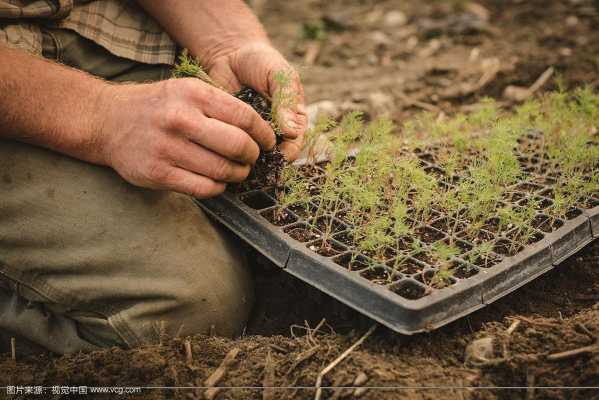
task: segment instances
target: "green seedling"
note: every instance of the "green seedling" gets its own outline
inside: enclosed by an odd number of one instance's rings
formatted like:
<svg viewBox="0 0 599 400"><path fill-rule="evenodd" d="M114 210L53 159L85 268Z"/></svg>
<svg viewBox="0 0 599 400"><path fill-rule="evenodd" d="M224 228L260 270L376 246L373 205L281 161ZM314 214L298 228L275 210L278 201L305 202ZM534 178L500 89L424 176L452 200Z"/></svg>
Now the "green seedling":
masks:
<svg viewBox="0 0 599 400"><path fill-rule="evenodd" d="M279 196L283 205L316 203L318 207L313 216L336 216L350 226L349 245L353 252L366 254L377 263L387 262L395 253L395 267L398 271L404 268L406 254L425 254L437 271L427 284L442 287L451 283L455 265L476 264L486 268L494 263L497 243L501 239L501 251L514 254L540 237L534 225L540 214L557 221L567 219L573 206L580 206L599 195L599 136L596 129L599 116L599 96L589 88L571 92L559 91L527 102L512 111L501 111L492 100L484 100L477 112L443 120L428 113L407 122L399 130L387 119L365 123L360 113L349 113L338 123L322 118L308 135L308 154L316 154L316 138L324 134L332 145L329 163L319 165L324 170L319 179L316 191L309 193L307 184L313 177L306 168L288 167L293 170L284 176L284 190ZM540 182L553 190L543 194L549 200L541 198L535 185L524 182ZM329 218L327 226L321 226L327 239L334 234L334 226ZM355 147L360 149L355 156L348 158L348 152ZM462 251L463 240L470 242L471 249ZM316 168L315 158L307 165ZM430 228L433 223L442 233ZM427 164L421 161L427 153ZM431 169L431 160L437 167Z"/></svg>

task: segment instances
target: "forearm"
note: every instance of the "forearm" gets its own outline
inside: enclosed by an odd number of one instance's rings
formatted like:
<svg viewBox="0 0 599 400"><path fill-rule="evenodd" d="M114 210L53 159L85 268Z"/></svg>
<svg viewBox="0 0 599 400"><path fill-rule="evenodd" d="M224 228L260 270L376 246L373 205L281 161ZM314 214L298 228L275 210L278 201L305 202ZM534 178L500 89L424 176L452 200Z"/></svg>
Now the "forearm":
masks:
<svg viewBox="0 0 599 400"><path fill-rule="evenodd" d="M160 23L179 45L190 50L193 55L197 57L209 68L210 60L213 60L237 47L241 44L250 41L268 42L267 36L261 24L245 3L241 0L203 0L199 1L187 0L138 0L139 4Z"/></svg>
<svg viewBox="0 0 599 400"><path fill-rule="evenodd" d="M109 84L82 72L74 70L29 54L0 46L0 112L0 138L8 138L37 145L90 162L104 164L98 144L98 134L101 123L98 111L100 94Z"/></svg>

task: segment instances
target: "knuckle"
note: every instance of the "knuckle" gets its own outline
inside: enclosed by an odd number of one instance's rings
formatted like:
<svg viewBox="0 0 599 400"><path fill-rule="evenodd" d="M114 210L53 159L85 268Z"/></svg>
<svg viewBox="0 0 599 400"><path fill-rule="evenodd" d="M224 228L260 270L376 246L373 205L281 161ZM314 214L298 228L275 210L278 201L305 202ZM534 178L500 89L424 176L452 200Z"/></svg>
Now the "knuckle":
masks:
<svg viewBox="0 0 599 400"><path fill-rule="evenodd" d="M247 132L251 129L255 119L255 113L251 107L247 104L241 103L234 109L234 121L236 121L236 125L243 130Z"/></svg>
<svg viewBox="0 0 599 400"><path fill-rule="evenodd" d="M166 164L161 162L155 162L150 164L148 168L147 175L148 179L152 182L161 184L165 184L169 181L171 176L171 172Z"/></svg>
<svg viewBox="0 0 599 400"><path fill-rule="evenodd" d="M195 78L182 78L173 81L177 82L177 86L174 88L180 93L193 94L201 89L202 87L201 81Z"/></svg>
<svg viewBox="0 0 599 400"><path fill-rule="evenodd" d="M177 130L183 130L189 127L190 123L190 120L186 112L182 107L178 106L171 106L166 108L163 113L164 117L164 125L169 128Z"/></svg>
<svg viewBox="0 0 599 400"><path fill-rule="evenodd" d="M224 192L225 186L212 181L205 181L198 184L193 188L192 193L195 197L200 198L209 198L215 196Z"/></svg>
<svg viewBox="0 0 599 400"><path fill-rule="evenodd" d="M253 141L247 134L239 132L241 133L237 135L231 140L230 149L232 158L239 160L247 159L251 151L251 147L253 143Z"/></svg>
<svg viewBox="0 0 599 400"><path fill-rule="evenodd" d="M230 162L223 158L219 158L219 160L214 162L212 172L212 178L219 181L225 181L230 180L234 172L233 167Z"/></svg>

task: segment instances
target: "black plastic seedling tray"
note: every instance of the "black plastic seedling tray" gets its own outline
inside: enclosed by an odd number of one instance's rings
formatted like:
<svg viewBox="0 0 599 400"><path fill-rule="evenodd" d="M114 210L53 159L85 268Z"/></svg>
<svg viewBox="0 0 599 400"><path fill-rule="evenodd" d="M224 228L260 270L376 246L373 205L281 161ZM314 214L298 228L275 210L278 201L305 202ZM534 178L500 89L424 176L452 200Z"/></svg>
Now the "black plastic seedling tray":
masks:
<svg viewBox="0 0 599 400"><path fill-rule="evenodd" d="M552 220L552 227L544 227L542 222L536 230L537 241L523 248L513 256L501 254L500 247L493 250L494 262L477 265L469 263L466 257L456 257L455 262L465 267L451 278L451 284L443 288L434 288L423 277L435 271L435 267L413 255L406 260L418 267L416 272L408 270L399 273L393 269L393 254L388 261L374 265L363 253L357 256L343 243L342 237L350 229L347 223L336 218L334 224L336 232L329 241L329 253L323 255L316 253L318 240L323 234L317 229L318 223L307 224L311 217L301 210L286 209L283 219L274 224L268 217L279 207L273 187L246 191L229 191L219 197L197 202L203 209L284 270L375 320L402 334L410 334L435 329L470 313L506 295L548 271L599 236L599 199L592 197L585 202L587 208L572 208L566 220ZM514 186L513 192L519 194L517 202L532 197L540 201L541 208L538 212L539 221L544 221L543 207L549 206L553 200L545 196L551 189L552 177L542 177L530 172L528 179ZM424 151L417 155L425 168L435 169L432 154ZM446 233L436 228L433 220L429 226L422 226L438 240L447 239ZM495 243L509 243L509 237L495 236ZM463 246L473 245L466 239L461 240ZM378 282L373 276L387 277ZM348 267L349 258L354 264Z"/></svg>

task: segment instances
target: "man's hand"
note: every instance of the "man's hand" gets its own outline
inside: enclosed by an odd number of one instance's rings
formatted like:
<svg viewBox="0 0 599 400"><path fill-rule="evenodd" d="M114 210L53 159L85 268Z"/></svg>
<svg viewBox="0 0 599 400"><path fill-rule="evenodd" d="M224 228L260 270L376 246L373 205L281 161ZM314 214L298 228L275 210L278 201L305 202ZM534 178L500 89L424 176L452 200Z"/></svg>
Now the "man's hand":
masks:
<svg viewBox="0 0 599 400"><path fill-rule="evenodd" d="M236 92L243 86L250 86L266 97L272 99L277 97L283 101L276 117L276 122L284 135L284 140L280 147L287 159L291 161L296 159L303 144L303 136L307 126L307 117L304 102L303 88L300 81L299 74L290 66L279 52L267 43L261 42L248 42L237 48L233 47L224 51L224 54L217 54L214 59L203 61L211 77L218 83L231 92ZM285 85L281 86L277 77L282 77L285 81Z"/></svg>
<svg viewBox="0 0 599 400"><path fill-rule="evenodd" d="M171 80L148 84L111 84L86 74L20 51L0 47L0 138L13 139L44 147L89 162L112 167L130 183L148 188L173 190L202 198L213 196L223 191L226 182L239 182L245 179L261 148L267 150L275 146L275 135L270 126L251 107L227 93L193 78Z"/></svg>
<svg viewBox="0 0 599 400"><path fill-rule="evenodd" d="M212 197L224 191L226 182L241 182L247 177L251 166L259 156L260 147L267 150L275 145L275 135L270 126L250 106L222 91L196 79L188 78L143 85L110 85L102 94L100 111L105 113L104 123L97 137L102 153L103 162L113 168L130 183L147 188L172 190L203 198Z"/></svg>
<svg viewBox="0 0 599 400"><path fill-rule="evenodd" d="M260 23L242 0L206 0L200 1L178 0L138 0L139 4L160 23L179 45L188 49L193 56L197 57L215 81L233 93L243 85L249 86L271 99L280 88L275 78L278 73L286 74L289 80L282 97L287 100L278 111L277 122L285 135L281 147L289 162L296 158L303 144L303 137L307 124L307 118L304 106L303 89L298 75L279 52L272 47Z"/></svg>

